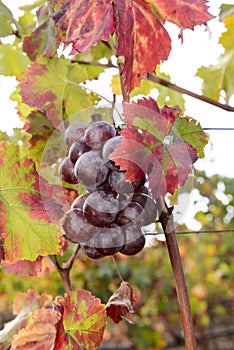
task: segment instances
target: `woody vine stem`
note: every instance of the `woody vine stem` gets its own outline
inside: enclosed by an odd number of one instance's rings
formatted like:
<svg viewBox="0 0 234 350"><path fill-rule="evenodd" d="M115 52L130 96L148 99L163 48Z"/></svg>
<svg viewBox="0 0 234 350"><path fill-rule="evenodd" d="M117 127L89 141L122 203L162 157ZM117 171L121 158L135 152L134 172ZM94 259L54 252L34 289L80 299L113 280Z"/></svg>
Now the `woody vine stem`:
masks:
<svg viewBox="0 0 234 350"><path fill-rule="evenodd" d="M183 269L181 258L177 241L174 222L173 215L173 208L168 208L165 202L164 198L160 197L157 201L158 206L160 215L159 220L166 238L166 242L170 260L174 276L175 283L178 302L180 310L185 341L185 345L187 350L195 350L197 349L195 333L193 324L191 311L188 294L186 282L184 274ZM123 68L121 60L117 63L119 67L120 81L122 92L123 99L125 102L129 102L129 94L126 92L122 77L122 70Z"/></svg>

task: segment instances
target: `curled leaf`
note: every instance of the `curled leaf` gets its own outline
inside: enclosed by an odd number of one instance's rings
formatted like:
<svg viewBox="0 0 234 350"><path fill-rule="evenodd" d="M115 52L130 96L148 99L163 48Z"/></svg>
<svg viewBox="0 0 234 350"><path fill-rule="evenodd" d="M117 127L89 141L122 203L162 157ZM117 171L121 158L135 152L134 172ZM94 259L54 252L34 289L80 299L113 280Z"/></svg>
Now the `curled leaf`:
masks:
<svg viewBox="0 0 234 350"><path fill-rule="evenodd" d="M111 296L106 305L106 308L107 316L111 317L114 322L118 323L124 318L131 322L131 316L134 312L134 307L139 305L140 301L140 298L139 293L136 288L132 287L129 283L125 282L122 282L120 286L116 292Z"/></svg>

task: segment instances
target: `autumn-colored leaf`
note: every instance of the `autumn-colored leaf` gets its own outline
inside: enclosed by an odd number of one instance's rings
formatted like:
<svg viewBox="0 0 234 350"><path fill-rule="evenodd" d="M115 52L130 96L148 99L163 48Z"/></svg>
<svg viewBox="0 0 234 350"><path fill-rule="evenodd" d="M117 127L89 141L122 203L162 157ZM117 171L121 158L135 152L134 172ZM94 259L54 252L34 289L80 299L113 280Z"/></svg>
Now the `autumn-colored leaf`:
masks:
<svg viewBox="0 0 234 350"><path fill-rule="evenodd" d="M46 294L39 295L36 291L30 289L25 293L19 292L17 296L14 301L13 308L13 313L16 317L12 321L8 322L5 326L0 332L0 343L3 347L3 349L8 349L11 344L12 346L12 340L14 335L18 333L21 329L25 329L29 326L32 321L31 317L35 311L41 308L46 308L45 310L50 306L52 301L52 297ZM31 339L29 335L27 339ZM11 349L15 349L13 346Z"/></svg>
<svg viewBox="0 0 234 350"><path fill-rule="evenodd" d="M14 264L2 263L2 266L7 269L8 273L16 274L20 276L28 276L43 277L49 272L55 271L55 267L51 261L48 257L41 257L39 256L34 262L26 260L18 261Z"/></svg>
<svg viewBox="0 0 234 350"><path fill-rule="evenodd" d="M19 147L14 144L10 144L6 141L0 142L0 157L1 161L0 176L1 181L0 186L1 196L0 205L1 209L0 214L0 230L3 242L6 262L10 263L14 263L18 260L29 260L34 261L39 256L44 256L50 254L57 254L61 251L60 240L61 233L54 223L62 216L61 206L55 203L52 197L53 187L40 177L36 171L34 162L26 157L21 157Z"/></svg>
<svg viewBox="0 0 234 350"><path fill-rule="evenodd" d="M26 327L22 329L16 334L14 335L12 345L12 349L25 350L36 350L49 349L53 348L54 343L56 336L57 331L55 326L61 318L61 314L52 308L47 308L43 307L34 311L32 315L32 322Z"/></svg>
<svg viewBox="0 0 234 350"><path fill-rule="evenodd" d="M149 5L144 0L131 0L129 1L115 0L116 5L117 25L116 32L117 30L117 56L123 57L123 63L121 66L121 73L123 85L127 93L129 93L136 87L140 85L140 79L145 76L146 73L153 72L160 61L167 59L171 49L171 40L166 30L153 14Z"/></svg>
<svg viewBox="0 0 234 350"><path fill-rule="evenodd" d="M52 300L51 296L44 293L40 296L37 291L30 289L25 293L19 292L17 296L14 301L13 308L13 313L14 315L18 315L22 310L34 311L38 309L38 308L45 307L50 304Z"/></svg>
<svg viewBox="0 0 234 350"><path fill-rule="evenodd" d="M45 114L38 111L33 111L27 116L26 121L23 128L29 135L29 140L30 146L28 149L28 153L31 158L35 161L42 167L46 163L47 166L51 166L52 164L56 163L59 158L64 157L66 151L67 151L64 140L64 136L61 130L56 129L52 124L47 118ZM46 146L46 152L44 151Z"/></svg>
<svg viewBox="0 0 234 350"><path fill-rule="evenodd" d="M187 0L148 0L157 10L163 19L172 22L176 24L180 27L184 29L184 28L188 28L193 29L197 25L205 24L209 20L214 17L207 11L208 7L206 4L207 0L193 0L195 1Z"/></svg>
<svg viewBox="0 0 234 350"><path fill-rule="evenodd" d="M81 1L70 0L65 2L54 16L55 22L62 32L66 33L65 46L72 44L71 54L87 51L100 40L108 41L108 37L115 32L117 36L117 40L116 55L119 59L121 72L122 83L127 94L131 92L134 88L140 85L140 81L147 73L155 71L156 66L162 61L168 58L171 48L171 40L168 33L163 25L166 19L173 22L183 28L194 28L195 25L205 23L213 17L209 14L204 0L197 0L193 2L186 0L181 1L177 0L170 1L164 0L157 1L153 0L146 1L142 0L114 0L113 3L109 0ZM155 7L160 16L156 16L151 5Z"/></svg>
<svg viewBox="0 0 234 350"><path fill-rule="evenodd" d="M134 308L139 305L140 301L140 297L139 293L136 288L132 287L128 282L122 282L120 286L116 292L110 297L106 305L106 308L107 316L111 317L114 322L118 323L124 318L131 322L131 316L134 312Z"/></svg>
<svg viewBox="0 0 234 350"><path fill-rule="evenodd" d="M100 299L93 297L90 292L83 290L79 290L68 295L64 299L60 299L60 303L63 307L63 325L60 325L59 337L56 340L55 349L59 349L58 344L63 345L63 349L70 349L68 344L73 344L72 349L82 350L96 350L101 343L106 322L106 313L103 304L100 303Z"/></svg>
<svg viewBox="0 0 234 350"><path fill-rule="evenodd" d="M23 47L22 47L24 52L27 53L28 57L33 61L36 59L37 55L43 54L47 57L53 57L57 52L57 48L59 45L60 40L59 35L56 33L58 29L54 27L53 22L50 18L45 20L41 25L37 27L31 35L24 38Z"/></svg>
<svg viewBox="0 0 234 350"><path fill-rule="evenodd" d="M188 177L188 174L192 172L192 165L197 159L197 150L201 155L207 139L201 127L187 118L183 118L183 130L177 131L176 126L177 119L181 119L180 112L177 108L173 108L165 106L159 110L156 102L152 98L139 100L137 103L124 103L123 106L124 117L129 127L120 132L123 138L122 143L117 145L116 150L110 155L110 159L120 166L120 169L126 172L125 176L127 181L134 182L142 179L145 173L148 175L148 182L154 198L161 196L165 196L167 192L173 194L178 187L184 185ZM194 133L194 140L189 144L189 138Z"/></svg>
<svg viewBox="0 0 234 350"><path fill-rule="evenodd" d="M72 64L69 60L62 58L48 58L39 56L36 61L34 61L25 73L24 78L19 85L23 102L32 107L36 108L43 113L45 113L50 122L55 128L59 126L64 119L93 104L98 98L86 93L78 84L82 82L85 82L88 77L85 67L77 64Z"/></svg>
<svg viewBox="0 0 234 350"><path fill-rule="evenodd" d="M65 44L73 43L71 54L76 54L80 52L86 52L100 40L107 41L110 34L114 33L114 13L111 0L106 0L102 1L98 0L90 0L82 1L70 0L65 2L57 14L54 15L55 22L62 32L66 33Z"/></svg>

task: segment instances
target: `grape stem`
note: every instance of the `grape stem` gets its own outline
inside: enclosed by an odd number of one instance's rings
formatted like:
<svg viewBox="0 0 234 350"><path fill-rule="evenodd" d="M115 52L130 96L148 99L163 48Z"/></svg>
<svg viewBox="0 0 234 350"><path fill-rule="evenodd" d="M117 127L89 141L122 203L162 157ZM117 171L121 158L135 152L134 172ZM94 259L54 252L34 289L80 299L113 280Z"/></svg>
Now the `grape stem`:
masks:
<svg viewBox="0 0 234 350"><path fill-rule="evenodd" d="M116 268L118 275L122 283L123 281L124 283L124 280L122 276L118 265L115 257L116 256L112 256L112 259Z"/></svg>
<svg viewBox="0 0 234 350"><path fill-rule="evenodd" d="M197 350L196 339L193 324L186 282L184 274L179 250L177 241L173 217L173 208L169 208L166 213L165 208L167 208L165 201L162 197L159 201L160 203L164 202L164 210L162 210L160 216L159 220L161 224L166 238L166 242L172 268L174 276L177 295L177 297L180 309L185 340L186 349L191 350Z"/></svg>
<svg viewBox="0 0 234 350"><path fill-rule="evenodd" d="M59 263L56 255L54 256L55 264L64 284L64 288L66 293L70 293L72 291L72 287L70 275L70 272L76 258L78 252L80 248L80 245L78 244L70 257L67 261L61 265Z"/></svg>

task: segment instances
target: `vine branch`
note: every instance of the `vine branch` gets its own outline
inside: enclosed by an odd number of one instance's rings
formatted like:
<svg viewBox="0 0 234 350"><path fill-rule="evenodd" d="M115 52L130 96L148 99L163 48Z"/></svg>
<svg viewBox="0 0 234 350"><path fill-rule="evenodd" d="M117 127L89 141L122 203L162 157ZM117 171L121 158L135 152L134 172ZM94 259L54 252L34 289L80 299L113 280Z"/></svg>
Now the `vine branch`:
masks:
<svg viewBox="0 0 234 350"><path fill-rule="evenodd" d="M174 275L176 289L178 301L180 309L185 340L186 349L191 350L197 350L196 339L193 324L186 282L183 270L180 254L177 242L172 211L172 208L169 208L168 212L162 211L159 219L161 223L165 236L171 264ZM162 202L162 199L159 201Z"/></svg>
<svg viewBox="0 0 234 350"><path fill-rule="evenodd" d="M208 103L217 107L225 110L234 112L234 107L231 106L226 104L223 104L208 97L197 94L174 84L164 79L159 77L154 74L149 74L151 73L147 74L147 79L151 81L159 84L169 88L173 90L192 97L202 101Z"/></svg>
<svg viewBox="0 0 234 350"><path fill-rule="evenodd" d="M80 245L78 244L70 257L67 261L68 262L63 263L62 266L59 263L56 255L54 256L55 264L62 279L66 293L70 293L72 290L72 286L70 276L70 272L76 258L78 252L80 248Z"/></svg>

